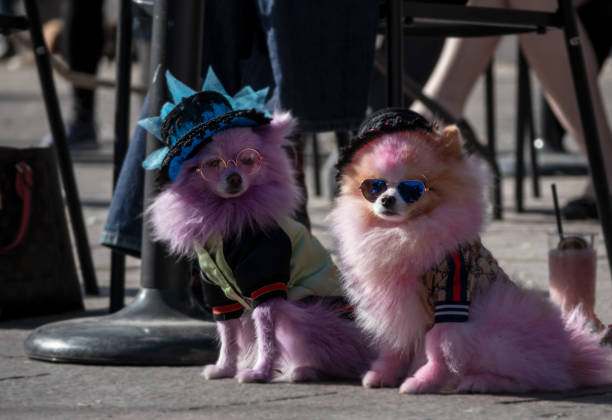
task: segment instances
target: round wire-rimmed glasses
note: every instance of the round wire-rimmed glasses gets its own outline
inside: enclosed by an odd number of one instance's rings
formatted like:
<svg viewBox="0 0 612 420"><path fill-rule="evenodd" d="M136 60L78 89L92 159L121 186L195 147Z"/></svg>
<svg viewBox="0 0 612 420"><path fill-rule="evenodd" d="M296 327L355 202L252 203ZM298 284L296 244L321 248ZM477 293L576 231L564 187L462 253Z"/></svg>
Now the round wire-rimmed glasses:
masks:
<svg viewBox="0 0 612 420"><path fill-rule="evenodd" d="M258 151L252 148L246 148L237 153L235 159L225 161L222 157L215 155L204 160L196 170L204 180L213 182L218 180L220 175L229 165L231 163L236 167L241 169L245 174L249 175L255 173L261 168L263 157Z"/></svg>

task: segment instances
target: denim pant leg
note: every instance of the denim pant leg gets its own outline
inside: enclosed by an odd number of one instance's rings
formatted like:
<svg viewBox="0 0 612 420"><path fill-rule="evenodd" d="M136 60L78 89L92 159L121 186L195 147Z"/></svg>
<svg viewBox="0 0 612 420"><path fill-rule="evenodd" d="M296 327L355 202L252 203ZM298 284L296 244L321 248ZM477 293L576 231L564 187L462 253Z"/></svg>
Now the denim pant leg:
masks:
<svg viewBox="0 0 612 420"><path fill-rule="evenodd" d="M0 13L9 15L13 15L15 14L15 10L14 5L15 0L0 0Z"/></svg>
<svg viewBox="0 0 612 420"><path fill-rule="evenodd" d="M145 157L147 133L142 127L137 126L133 134L117 183L110 206L108 215L100 241L104 245L133 256L140 257L143 216L144 170L141 165ZM147 118L148 102L148 94L144 102L140 118Z"/></svg>
<svg viewBox="0 0 612 420"><path fill-rule="evenodd" d="M276 86L271 101L272 107L291 110L298 119L300 132L345 131L357 128L365 116L379 14L379 0L360 1L346 0L314 0L295 2L272 0L258 0L258 9L262 27L266 35L269 56Z"/></svg>

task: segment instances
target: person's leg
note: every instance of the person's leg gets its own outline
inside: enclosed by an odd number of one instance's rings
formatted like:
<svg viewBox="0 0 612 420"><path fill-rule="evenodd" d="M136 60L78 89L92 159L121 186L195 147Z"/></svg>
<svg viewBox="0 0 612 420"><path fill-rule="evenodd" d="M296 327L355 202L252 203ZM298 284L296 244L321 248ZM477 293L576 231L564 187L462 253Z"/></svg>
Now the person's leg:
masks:
<svg viewBox="0 0 612 420"><path fill-rule="evenodd" d="M520 35L520 42L521 48L530 66L536 74L544 90L551 107L566 130L575 137L582 150L586 156L585 140L583 134L579 111L573 87L573 80L562 32L558 30L549 30L545 35L534 34ZM597 61L591 45L582 25L578 22L589 83L602 154L606 168L607 181L612 194L612 132L608 123L605 110L597 80ZM542 0L536 3L526 0L509 0L512 7L526 9L553 10L556 6L556 0ZM593 196L592 188L588 187L584 194Z"/></svg>
<svg viewBox="0 0 612 420"><path fill-rule="evenodd" d="M137 124L127 151L114 192L105 224L100 241L101 244L126 254L136 257L140 257L143 218L144 170L141 165L146 156L146 147L147 131ZM144 101L141 112L140 119L146 118L148 113L148 94Z"/></svg>
<svg viewBox="0 0 612 420"><path fill-rule="evenodd" d="M65 48L67 60L71 70L91 74L96 74L98 65L102 55L104 38L103 31L103 0L90 0L86 1L70 0L65 4ZM73 87L73 112L72 119L67 128L67 135L70 145L79 140L96 138L94 123L94 90Z"/></svg>
<svg viewBox="0 0 612 420"><path fill-rule="evenodd" d="M15 14L14 9L14 0L0 0L0 14L14 15Z"/></svg>
<svg viewBox="0 0 612 420"><path fill-rule="evenodd" d="M0 33L0 60L7 59L11 57L15 54L15 48L12 41L6 36ZM0 0L0 14L11 15L15 15L14 6L14 0Z"/></svg>
<svg viewBox="0 0 612 420"><path fill-rule="evenodd" d="M600 72L612 49L612 33L606 25L612 17L612 2L609 0L590 0L577 9L578 16L588 35L597 59L598 68ZM564 152L563 141L565 131L552 112L545 99L541 96L540 100L541 104L539 117L541 126L541 135L545 142L545 146L551 150Z"/></svg>
<svg viewBox="0 0 612 420"><path fill-rule="evenodd" d="M500 37L484 37L482 38L447 38L437 64L423 89L423 93L440 103L455 119L461 119L465 104L474 85L487 66L499 43ZM505 1L479 0L472 0L467 5L494 7L505 7ZM426 115L431 114L423 104L416 102L412 107L415 111Z"/></svg>

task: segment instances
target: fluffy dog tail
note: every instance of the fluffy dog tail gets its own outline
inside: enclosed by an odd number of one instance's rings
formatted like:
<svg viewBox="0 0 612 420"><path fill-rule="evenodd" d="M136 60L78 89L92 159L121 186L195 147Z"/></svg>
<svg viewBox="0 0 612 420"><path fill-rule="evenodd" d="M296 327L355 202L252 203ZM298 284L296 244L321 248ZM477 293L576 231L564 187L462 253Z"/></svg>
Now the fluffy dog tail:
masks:
<svg viewBox="0 0 612 420"><path fill-rule="evenodd" d="M355 379L361 377L368 367L373 357L373 353L354 321L342 317L340 311L323 302L301 303L281 301L275 311L276 336L279 347L281 364L278 369L281 373L280 380L296 380L334 378ZM299 377L301 373L313 376L310 378Z"/></svg>
<svg viewBox="0 0 612 420"><path fill-rule="evenodd" d="M525 392L535 390L566 390L579 387L600 385L612 383L612 348L600 346L601 334L592 334L586 326L586 318L579 309L563 318L560 308L534 291L527 290L510 283L495 282L486 292L475 297L470 312L470 321L462 324L437 324L434 328L444 328L447 342L454 345L446 345L439 338L436 344L445 350L444 355L451 370L459 375L461 382L458 389L482 392Z"/></svg>
<svg viewBox="0 0 612 420"><path fill-rule="evenodd" d="M572 357L572 361L569 370L577 386L596 386L612 384L612 347L601 345L600 343L605 333L594 333L590 332L587 326L587 320L580 308L577 308L565 316L565 328L569 335Z"/></svg>

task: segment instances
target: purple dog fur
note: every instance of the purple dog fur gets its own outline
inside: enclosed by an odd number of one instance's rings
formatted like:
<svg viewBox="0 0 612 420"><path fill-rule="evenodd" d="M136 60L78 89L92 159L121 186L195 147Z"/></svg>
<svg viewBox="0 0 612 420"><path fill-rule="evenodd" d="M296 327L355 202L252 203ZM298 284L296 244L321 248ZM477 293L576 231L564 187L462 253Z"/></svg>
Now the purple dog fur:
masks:
<svg viewBox="0 0 612 420"><path fill-rule="evenodd" d="M265 302L254 309L252 316L254 324L256 336L256 360L252 368L248 368L240 372L237 377L240 382L267 382L271 380L273 376L274 361L277 359L278 351L275 341L275 304L274 300Z"/></svg>
<svg viewBox="0 0 612 420"><path fill-rule="evenodd" d="M236 374L238 364L239 350L240 346L238 342L238 336L241 330L241 319L232 319L221 322L217 322L217 328L220 344L219 355L216 364L207 365L201 374L207 379L214 379L232 377Z"/></svg>
<svg viewBox="0 0 612 420"><path fill-rule="evenodd" d="M275 114L269 125L253 128L235 128L220 132L195 157L184 163L177 179L156 197L147 210L153 229L154 238L168 243L172 253L192 257L194 244L204 244L211 235L218 234L222 236L239 235L245 227L263 228L277 220L291 215L302 199L300 190L296 185L291 163L283 146L291 146L286 139L295 126L295 120L288 114ZM261 304L251 312L246 312L241 318L217 322L220 342L220 353L216 363L205 367L201 375L208 379L236 377L243 382L266 382L274 379L296 381L312 380L323 377L358 378L367 368L371 359L370 351L354 322L341 318L337 311L322 303L287 302L281 299L272 299ZM263 157L261 169L253 174L242 174L245 191L236 197L222 197L215 189L219 185L203 179L196 171L207 156L218 155L230 160L243 148L257 149Z"/></svg>
<svg viewBox="0 0 612 420"><path fill-rule="evenodd" d="M282 146L290 144L285 137L292 132L296 121L288 114L276 114L269 125L255 128L236 128L223 131L213 136L213 141L201 150L196 157L184 163L177 179L166 189L158 194L147 210L153 227L154 238L168 243L172 253L180 255L192 256L194 243L204 244L209 236L214 233L223 235L240 234L245 227L264 227L278 218L291 215L301 200L301 193L295 182L292 167ZM233 198L223 198L209 188L203 188L204 182L200 176L193 176L200 163L202 156L212 153L234 156L236 152L247 147L257 149L264 158L261 169L249 177L250 185L244 194Z"/></svg>
<svg viewBox="0 0 612 420"><path fill-rule="evenodd" d="M216 364L206 366L202 374L208 379L224 377L232 377L241 366L253 366L238 373L237 377L242 382L266 382L273 379L297 382L320 379L328 377L352 379L357 378L366 370L372 357L372 351L364 345L365 341L354 322L340 317L338 312L321 302L305 303L288 302L277 298L263 303L254 310L252 316L246 313L240 320L218 321L222 343L220 357ZM251 335L250 328L254 328L257 337L255 350L249 346L252 340L243 340L239 346L224 346L223 339L231 335L235 343L241 334ZM229 328L232 332L227 334Z"/></svg>

